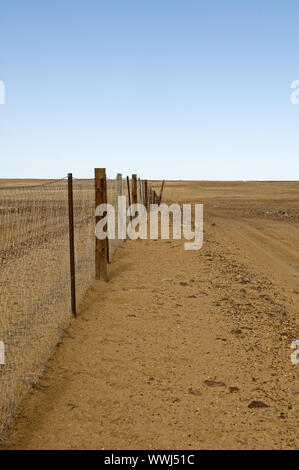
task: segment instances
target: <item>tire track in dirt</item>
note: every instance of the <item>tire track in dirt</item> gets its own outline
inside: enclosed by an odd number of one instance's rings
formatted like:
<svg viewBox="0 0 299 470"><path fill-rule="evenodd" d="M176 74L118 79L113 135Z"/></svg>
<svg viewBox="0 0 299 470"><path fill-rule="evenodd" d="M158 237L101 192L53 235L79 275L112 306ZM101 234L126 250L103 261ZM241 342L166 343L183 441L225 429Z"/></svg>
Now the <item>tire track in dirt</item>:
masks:
<svg viewBox="0 0 299 470"><path fill-rule="evenodd" d="M299 286L299 252L298 248L299 236L299 228L296 232L294 228L282 223L272 221L269 225L253 219L248 220L242 219L237 221L232 218L222 217L221 213L213 212L213 217L217 222L227 240L234 240L240 247L242 244L241 240L243 239L243 248L248 255L258 259L271 274L275 273L276 278L281 280L282 282L287 281L288 285L295 288ZM297 235L286 236L291 230Z"/></svg>

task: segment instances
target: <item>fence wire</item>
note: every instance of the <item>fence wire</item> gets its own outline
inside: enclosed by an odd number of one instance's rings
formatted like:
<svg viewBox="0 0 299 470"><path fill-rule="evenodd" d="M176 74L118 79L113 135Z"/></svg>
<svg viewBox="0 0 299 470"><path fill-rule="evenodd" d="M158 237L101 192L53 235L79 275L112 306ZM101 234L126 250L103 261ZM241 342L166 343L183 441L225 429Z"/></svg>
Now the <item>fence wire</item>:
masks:
<svg viewBox="0 0 299 470"><path fill-rule="evenodd" d="M118 201L118 196L125 195L127 194L126 186L125 185L125 181L121 179L120 180L114 179L108 179L107 182L107 203L113 205L115 212L116 217L115 218L115 236L116 236L114 240L109 240L109 253L110 263L113 259L113 255L117 247L121 241L117 240L118 228L118 219L117 215Z"/></svg>
<svg viewBox="0 0 299 470"><path fill-rule="evenodd" d="M0 341L4 342L5 354L5 364L0 365L0 433L6 430L17 407L29 388L36 383L53 350L71 319L70 299L69 231L68 218L68 194L67 179L57 181L31 186L0 187ZM73 179L74 217L75 259L77 301L79 305L94 278L95 234L94 230L95 200L94 180L85 180ZM107 180L107 199L117 210L117 196L123 194L127 195L125 180ZM119 242L115 240L109 240L110 262Z"/></svg>

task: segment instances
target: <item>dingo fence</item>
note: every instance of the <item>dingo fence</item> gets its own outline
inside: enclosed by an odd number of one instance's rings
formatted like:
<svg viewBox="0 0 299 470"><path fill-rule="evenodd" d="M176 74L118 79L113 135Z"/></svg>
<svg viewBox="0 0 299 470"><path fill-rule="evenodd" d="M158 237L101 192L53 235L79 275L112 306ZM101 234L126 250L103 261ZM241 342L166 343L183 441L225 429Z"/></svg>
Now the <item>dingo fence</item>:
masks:
<svg viewBox="0 0 299 470"><path fill-rule="evenodd" d="M1 352L0 373L0 432L5 432L18 405L30 387L35 384L52 352L69 323L75 306L75 295L79 304L95 276L95 206L96 200L95 180L73 179L70 174L68 178L34 185L10 186L0 185L0 333ZM127 182L119 174L116 179L108 179L106 185L106 201L116 207L119 194L127 195ZM115 250L120 240L111 240L106 244L107 262L111 262ZM139 179L133 197L138 190L140 198L144 198L144 186ZM74 236L74 251L70 250L71 232ZM70 202L70 182L72 186L72 198ZM71 291L72 271L72 264L74 277Z"/></svg>

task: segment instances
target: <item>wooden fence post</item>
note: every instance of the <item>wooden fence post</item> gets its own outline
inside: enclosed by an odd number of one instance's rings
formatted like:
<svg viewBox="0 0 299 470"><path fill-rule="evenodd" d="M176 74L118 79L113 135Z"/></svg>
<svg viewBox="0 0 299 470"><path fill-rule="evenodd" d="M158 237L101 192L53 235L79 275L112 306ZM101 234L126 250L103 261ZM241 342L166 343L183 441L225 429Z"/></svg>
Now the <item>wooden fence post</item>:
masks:
<svg viewBox="0 0 299 470"><path fill-rule="evenodd" d="M76 309L76 296L75 273L75 257L74 234L74 227L73 204L73 182L72 173L68 173L68 197L69 219L69 238L70 260L70 269L71 291L71 308L72 314L75 318L77 316Z"/></svg>
<svg viewBox="0 0 299 470"><path fill-rule="evenodd" d="M118 173L117 176L117 188L116 186L117 194L117 205L116 203L117 211L117 230L119 229L118 225L119 221L119 210L118 197L123 195L123 183L122 174ZM126 241L125 239L122 241Z"/></svg>
<svg viewBox="0 0 299 470"><path fill-rule="evenodd" d="M139 193L140 203L142 204L144 203L143 196L143 189L142 180L141 182L140 178L138 178L139 189Z"/></svg>
<svg viewBox="0 0 299 470"><path fill-rule="evenodd" d="M137 204L137 176L136 174L132 174L132 204Z"/></svg>
<svg viewBox="0 0 299 470"><path fill-rule="evenodd" d="M130 222L132 222L133 218L131 214L131 198L130 185L130 181L128 175L127 177L127 181L128 197L128 203L130 210Z"/></svg>
<svg viewBox="0 0 299 470"><path fill-rule="evenodd" d="M146 208L147 211L149 207L148 206L148 185L147 180L144 180L144 204Z"/></svg>
<svg viewBox="0 0 299 470"><path fill-rule="evenodd" d="M122 174L118 173L117 176L117 187L116 185L117 192L117 196L121 196L122 194Z"/></svg>
<svg viewBox="0 0 299 470"><path fill-rule="evenodd" d="M142 188L142 201L144 202L142 202L145 207L146 207L146 204L145 199L146 201L145 192L145 180L141 180Z"/></svg>
<svg viewBox="0 0 299 470"><path fill-rule="evenodd" d="M101 240L96 237L95 260L95 269L96 279L108 281L107 271L108 239ZM96 208L101 204L107 203L107 193L106 170L103 168L95 168L95 206ZM96 224L104 217L96 216Z"/></svg>

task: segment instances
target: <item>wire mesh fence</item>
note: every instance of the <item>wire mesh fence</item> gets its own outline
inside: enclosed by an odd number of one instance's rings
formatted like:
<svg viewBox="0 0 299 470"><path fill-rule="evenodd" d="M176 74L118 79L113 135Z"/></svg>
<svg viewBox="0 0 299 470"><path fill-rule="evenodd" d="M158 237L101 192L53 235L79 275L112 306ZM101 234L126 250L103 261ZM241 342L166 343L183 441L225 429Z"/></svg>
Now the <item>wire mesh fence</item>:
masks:
<svg viewBox="0 0 299 470"><path fill-rule="evenodd" d="M5 364L0 366L0 432L5 431L15 410L28 389L36 382L53 350L71 319L70 300L69 227L68 210L68 193L67 178L38 185L11 186L0 187L0 339L5 345ZM79 304L86 293L94 277L95 235L94 231L95 199L94 180L73 179L73 188L76 289ZM126 195L126 182L119 178L107 180L107 201L117 209L117 197L122 194ZM119 241L109 240L109 253L111 262Z"/></svg>
<svg viewBox="0 0 299 470"><path fill-rule="evenodd" d="M1 397L0 420L2 429L6 427L10 417L24 393L37 378L69 319L69 309L65 307L69 299L68 258L67 189L66 180L35 186L7 188L0 189L0 233L1 247L0 294L1 298L0 333L5 346L5 363L1 368Z"/></svg>

